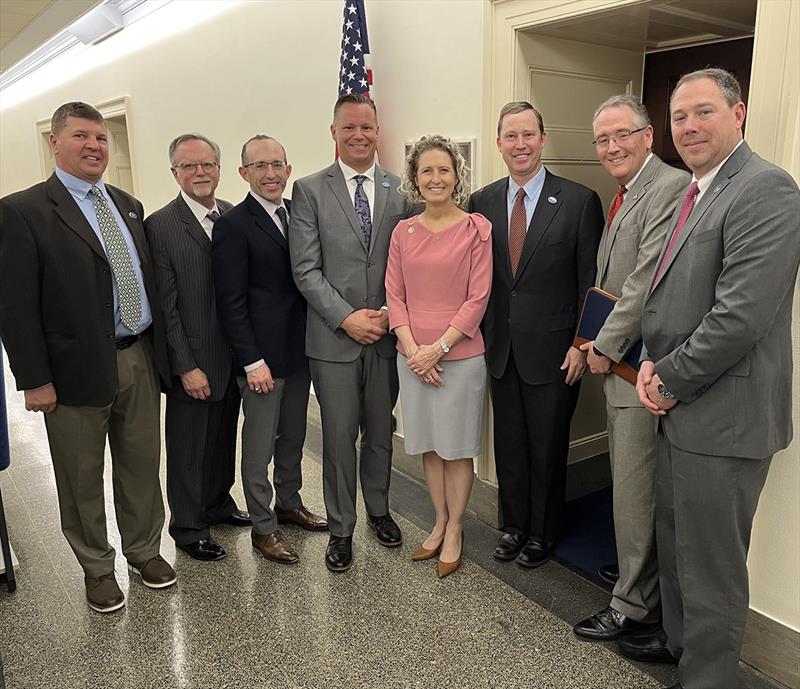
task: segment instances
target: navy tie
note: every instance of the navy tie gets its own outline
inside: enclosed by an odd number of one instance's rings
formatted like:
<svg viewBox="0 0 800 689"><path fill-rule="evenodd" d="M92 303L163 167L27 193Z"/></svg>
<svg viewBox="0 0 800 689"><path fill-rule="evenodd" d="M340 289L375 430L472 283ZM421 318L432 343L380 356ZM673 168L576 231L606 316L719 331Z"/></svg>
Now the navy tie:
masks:
<svg viewBox="0 0 800 689"><path fill-rule="evenodd" d="M276 208L276 213L280 221L282 228L283 233L286 238L288 229L288 219L286 210L283 206Z"/></svg>

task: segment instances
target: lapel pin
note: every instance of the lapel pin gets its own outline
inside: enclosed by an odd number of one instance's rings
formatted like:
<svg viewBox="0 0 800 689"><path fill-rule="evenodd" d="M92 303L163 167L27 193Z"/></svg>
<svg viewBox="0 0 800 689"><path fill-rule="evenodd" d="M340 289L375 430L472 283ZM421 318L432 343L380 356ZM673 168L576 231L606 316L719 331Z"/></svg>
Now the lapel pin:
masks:
<svg viewBox="0 0 800 689"><path fill-rule="evenodd" d="M556 204L557 203L557 199L555 197L551 196L550 195L547 199L548 203L552 204Z"/></svg>
<svg viewBox="0 0 800 689"><path fill-rule="evenodd" d="M715 193L720 191L722 189L722 185L718 185L714 190Z"/></svg>
<svg viewBox="0 0 800 689"><path fill-rule="evenodd" d="M131 210L128 214L130 218L135 219L138 217L136 213L132 211Z"/></svg>
<svg viewBox="0 0 800 689"><path fill-rule="evenodd" d="M415 230L415 226L413 224L408 226L408 233L411 234L413 234Z"/></svg>
<svg viewBox="0 0 800 689"><path fill-rule="evenodd" d="M388 188L390 187L390 183L386 181L385 180L382 184L382 185L384 188Z"/></svg>

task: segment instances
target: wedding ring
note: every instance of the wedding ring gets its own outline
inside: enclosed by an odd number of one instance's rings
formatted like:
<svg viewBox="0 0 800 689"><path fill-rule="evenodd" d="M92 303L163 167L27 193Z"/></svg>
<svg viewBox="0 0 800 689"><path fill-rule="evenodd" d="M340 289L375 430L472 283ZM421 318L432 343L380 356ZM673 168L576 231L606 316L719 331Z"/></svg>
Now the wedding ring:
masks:
<svg viewBox="0 0 800 689"><path fill-rule="evenodd" d="M254 388L256 392L260 392L261 390L261 388L257 386L257 387Z"/></svg>

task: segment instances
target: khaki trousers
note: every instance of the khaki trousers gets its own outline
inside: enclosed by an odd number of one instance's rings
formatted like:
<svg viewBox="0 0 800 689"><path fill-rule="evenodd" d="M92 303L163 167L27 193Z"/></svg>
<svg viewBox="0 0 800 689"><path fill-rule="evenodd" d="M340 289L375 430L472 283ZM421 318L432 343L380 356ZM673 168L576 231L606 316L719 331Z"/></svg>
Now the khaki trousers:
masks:
<svg viewBox="0 0 800 689"><path fill-rule="evenodd" d="M97 577L114 571L115 552L107 537L103 475L106 439L110 445L115 512L121 536L123 553L129 562L143 562L159 554L160 536L164 521L164 510L159 475L160 451L160 392L155 369L141 343L137 343L117 353L118 392L112 403L103 407L81 407L58 405L54 412L44 415L55 475L63 533L87 576Z"/></svg>

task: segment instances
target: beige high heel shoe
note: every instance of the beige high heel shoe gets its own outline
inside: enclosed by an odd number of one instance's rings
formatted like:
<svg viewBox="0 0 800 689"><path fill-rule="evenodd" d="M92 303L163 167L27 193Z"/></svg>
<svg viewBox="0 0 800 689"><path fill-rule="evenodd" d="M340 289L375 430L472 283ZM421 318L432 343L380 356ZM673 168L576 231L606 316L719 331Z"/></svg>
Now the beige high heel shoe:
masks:
<svg viewBox="0 0 800 689"><path fill-rule="evenodd" d="M438 564L438 575L440 579L450 575L459 569L462 563L464 539L464 533L462 529L461 546L457 560L453 562L445 562L439 559Z"/></svg>

